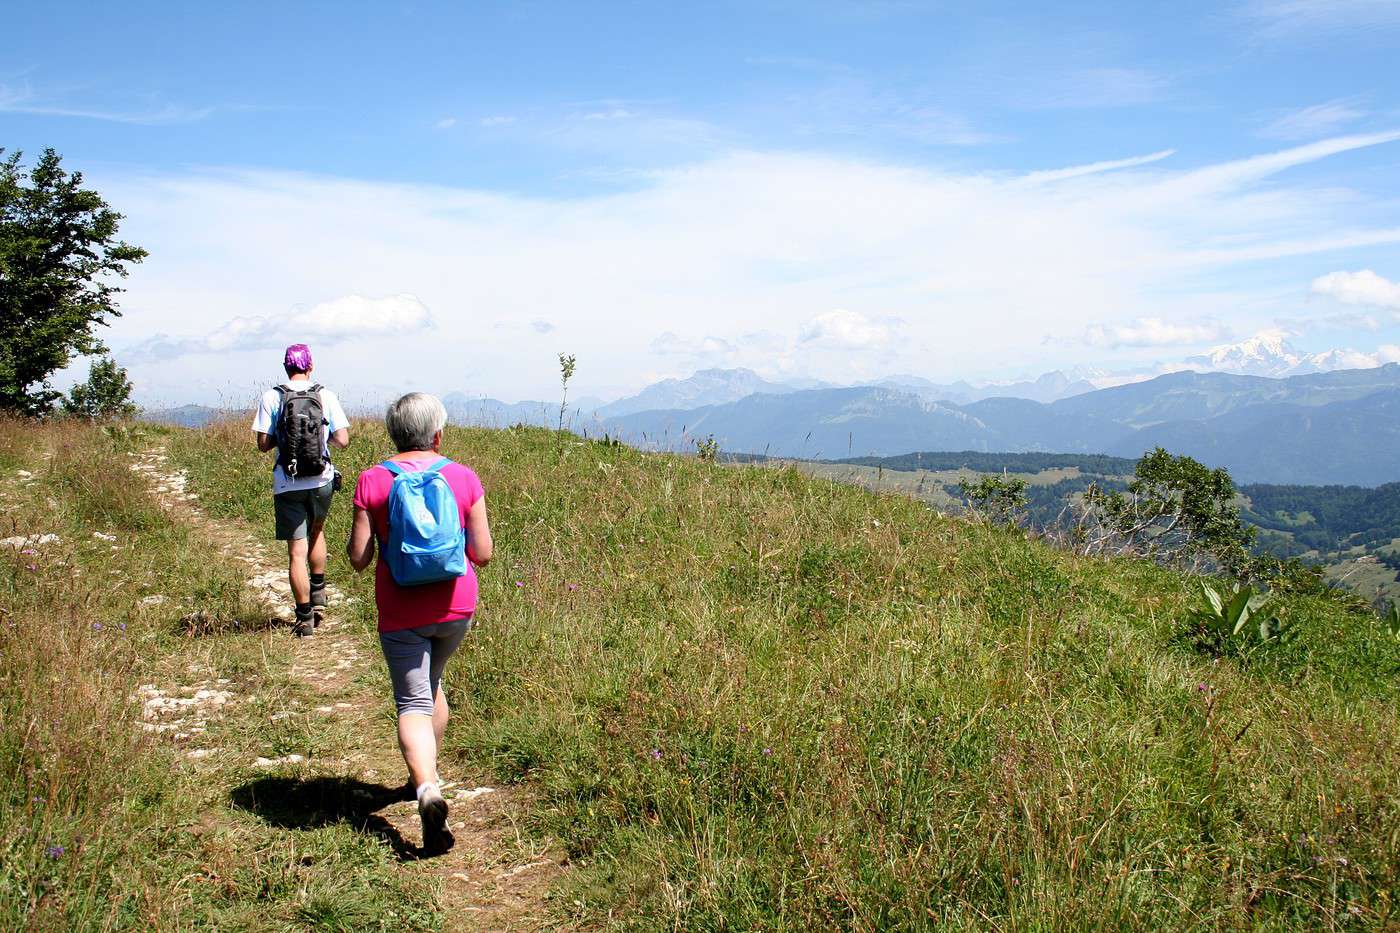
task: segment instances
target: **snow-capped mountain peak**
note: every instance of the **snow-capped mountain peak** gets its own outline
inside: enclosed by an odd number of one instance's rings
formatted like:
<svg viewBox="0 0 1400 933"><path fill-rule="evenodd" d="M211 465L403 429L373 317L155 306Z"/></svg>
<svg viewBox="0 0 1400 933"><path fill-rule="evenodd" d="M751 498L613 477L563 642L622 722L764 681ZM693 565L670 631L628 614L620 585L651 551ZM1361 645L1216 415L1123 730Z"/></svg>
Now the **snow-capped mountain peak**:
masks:
<svg viewBox="0 0 1400 933"><path fill-rule="evenodd" d="M1240 342L1216 347L1202 355L1188 358L1185 367L1200 371L1233 373L1277 378L1346 369L1374 367L1388 361L1390 348L1371 354L1343 348L1311 353L1300 351L1290 343L1286 332L1274 329L1262 331Z"/></svg>
<svg viewBox="0 0 1400 933"><path fill-rule="evenodd" d="M1237 343L1217 346L1201 356L1189 358L1187 362L1194 368L1216 371L1275 377L1315 371L1309 364L1310 360L1289 343L1286 333L1280 330L1265 330Z"/></svg>

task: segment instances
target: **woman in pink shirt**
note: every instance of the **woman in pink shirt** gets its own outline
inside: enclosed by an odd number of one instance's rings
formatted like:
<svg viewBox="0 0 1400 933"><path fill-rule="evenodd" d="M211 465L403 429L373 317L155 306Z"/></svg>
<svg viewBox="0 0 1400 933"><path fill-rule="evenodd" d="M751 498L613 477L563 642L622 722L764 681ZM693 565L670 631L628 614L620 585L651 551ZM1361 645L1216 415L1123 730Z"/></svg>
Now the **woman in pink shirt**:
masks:
<svg viewBox="0 0 1400 933"><path fill-rule="evenodd" d="M392 679L398 714L398 739L418 801L425 849L443 849L453 841L446 829L447 806L438 783L437 754L450 713L440 683L444 667L470 629L479 591L472 565L485 566L493 554L483 487L473 470L449 460L438 469L454 494L467 537L468 564L463 575L438 582L400 587L381 554L376 566L375 591L380 641ZM401 471L420 471L442 460L439 450L447 417L443 405L435 396L413 392L395 401L386 411L386 428L399 453L389 459ZM354 491L354 520L346 552L355 571L363 571L375 557L377 540L381 550L389 536L388 502L395 475L382 464L361 472Z"/></svg>

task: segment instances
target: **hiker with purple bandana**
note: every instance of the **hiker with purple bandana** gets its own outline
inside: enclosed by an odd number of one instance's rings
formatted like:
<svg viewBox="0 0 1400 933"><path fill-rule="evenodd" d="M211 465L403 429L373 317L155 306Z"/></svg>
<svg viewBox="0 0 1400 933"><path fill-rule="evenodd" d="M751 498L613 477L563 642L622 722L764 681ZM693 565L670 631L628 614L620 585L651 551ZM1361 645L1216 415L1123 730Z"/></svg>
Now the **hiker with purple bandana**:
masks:
<svg viewBox="0 0 1400 933"><path fill-rule="evenodd" d="M285 382L264 392L252 425L259 451L277 451L273 480L276 538L288 542L289 580L295 604L294 634L300 637L312 636L326 602L325 588L326 548L323 527L335 491L340 487L340 477L330 460L330 447L345 448L349 442L349 422L335 393L312 381L313 363L309 348L303 343L287 347L284 357Z"/></svg>

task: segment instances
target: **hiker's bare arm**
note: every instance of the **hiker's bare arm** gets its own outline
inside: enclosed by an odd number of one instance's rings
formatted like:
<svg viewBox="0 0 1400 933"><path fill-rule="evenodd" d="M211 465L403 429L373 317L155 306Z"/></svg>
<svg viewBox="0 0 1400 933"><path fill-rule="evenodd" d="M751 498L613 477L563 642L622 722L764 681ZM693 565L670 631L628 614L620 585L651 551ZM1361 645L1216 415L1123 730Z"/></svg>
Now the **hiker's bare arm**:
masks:
<svg viewBox="0 0 1400 933"><path fill-rule="evenodd" d="M484 495L470 509L467 520L468 542L468 556L475 566L484 566L492 559L493 545L486 508L486 503Z"/></svg>
<svg viewBox="0 0 1400 933"><path fill-rule="evenodd" d="M260 452L267 452L276 448L276 440L271 436L262 432L255 432L257 446Z"/></svg>
<svg viewBox="0 0 1400 933"><path fill-rule="evenodd" d="M354 511L352 527L346 551L350 564L357 573L368 567L374 558L375 544L369 515L365 510L357 507Z"/></svg>
<svg viewBox="0 0 1400 933"><path fill-rule="evenodd" d="M343 449L347 447L349 443L349 433L348 428L342 428L332 433L329 438L329 444L337 448Z"/></svg>

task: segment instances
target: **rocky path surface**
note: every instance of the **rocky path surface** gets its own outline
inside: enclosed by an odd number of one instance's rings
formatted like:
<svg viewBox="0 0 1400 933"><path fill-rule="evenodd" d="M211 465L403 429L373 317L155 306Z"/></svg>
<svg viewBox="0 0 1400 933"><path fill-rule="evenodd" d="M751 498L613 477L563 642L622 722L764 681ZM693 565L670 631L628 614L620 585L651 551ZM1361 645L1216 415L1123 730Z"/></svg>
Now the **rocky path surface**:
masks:
<svg viewBox="0 0 1400 933"><path fill-rule="evenodd" d="M533 930L547 928L545 894L563 869L561 855L552 851L533 852L514 826L525 792L513 787L470 786L453 781L450 762L442 764L443 790L451 808L448 825L456 841L446 853L430 856L421 849L421 829L412 792L405 792L406 770L397 748L392 719L376 686L387 693L388 685L380 657L365 650L366 639L336 617L346 598L328 585L329 608L314 637L297 640L290 674L307 687L315 700L314 713L335 718L356 743L343 757L324 760L293 755L269 759L244 751L253 766L287 778L283 791L314 796L331 792L356 796L356 805L336 804L359 827L384 839L405 871L428 873L439 877L446 930ZM246 527L209 516L189 489L187 476L171 464L163 447L132 455L130 470L146 481L171 515L193 527L214 551L246 566L246 587L252 600L277 623L290 622L291 599L283 555L259 541ZM222 679L204 679L177 692L144 685L139 689L144 729L194 741L225 704L238 702L239 686ZM195 760L217 753L238 753L235 749L193 748L185 756ZM278 624L269 637L293 639L290 631Z"/></svg>

